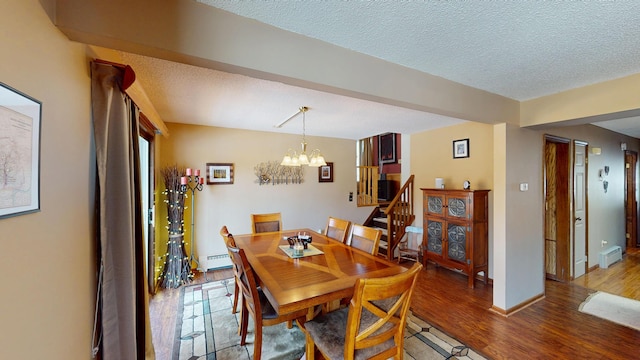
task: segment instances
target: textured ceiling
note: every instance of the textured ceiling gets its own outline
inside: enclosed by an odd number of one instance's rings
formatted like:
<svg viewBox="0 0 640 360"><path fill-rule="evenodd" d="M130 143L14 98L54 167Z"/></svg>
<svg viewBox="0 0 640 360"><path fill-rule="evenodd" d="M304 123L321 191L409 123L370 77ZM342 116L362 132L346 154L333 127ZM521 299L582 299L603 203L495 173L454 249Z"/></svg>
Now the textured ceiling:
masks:
<svg viewBox="0 0 640 360"><path fill-rule="evenodd" d="M640 72L640 1L494 1L304 1L232 1L198 0L203 3L283 29L503 96L522 101ZM339 96L263 80L123 53L128 63L132 65L161 115L167 121L274 131L273 125L287 118L303 105L312 107L307 114L307 133L314 135L355 139L389 131L409 133L462 122L447 117ZM640 119L631 118L619 130L615 122L602 123L604 127L640 138ZM404 119L389 130L383 119ZM299 132L302 126L290 125L276 131ZM313 120L314 116L318 119L332 117L339 125ZM282 103L285 98L287 104L300 104L290 110ZM224 84L224 93L217 90L220 84Z"/></svg>
<svg viewBox="0 0 640 360"><path fill-rule="evenodd" d="M274 26L474 87L517 100L525 100L640 72L640 1L401 1L249 1L201 0L200 2Z"/></svg>
<svg viewBox="0 0 640 360"><path fill-rule="evenodd" d="M306 114L306 133L310 135L339 138L358 139L388 132L411 133L462 123L463 120L328 93L245 76L121 52L124 62L132 66L154 106L165 121L173 122L253 130L300 134L303 129L302 121L291 121L281 128L274 128L277 124L295 114L302 105L311 108ZM394 119L392 128L388 119Z"/></svg>

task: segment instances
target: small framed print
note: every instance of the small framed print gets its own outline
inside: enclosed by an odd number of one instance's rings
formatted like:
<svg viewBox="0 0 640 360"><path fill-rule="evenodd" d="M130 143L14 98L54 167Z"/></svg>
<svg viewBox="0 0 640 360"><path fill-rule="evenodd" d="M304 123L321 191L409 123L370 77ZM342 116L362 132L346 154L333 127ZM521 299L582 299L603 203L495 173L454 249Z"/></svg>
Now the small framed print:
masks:
<svg viewBox="0 0 640 360"><path fill-rule="evenodd" d="M333 182L333 163L331 162L326 162L327 165L321 166L318 169L319 182Z"/></svg>
<svg viewBox="0 0 640 360"><path fill-rule="evenodd" d="M453 141L453 158L468 158L469 156L469 140L468 138L466 139L462 139Z"/></svg>
<svg viewBox="0 0 640 360"><path fill-rule="evenodd" d="M234 180L234 165L231 163L207 163L206 166L207 185L216 184L233 184Z"/></svg>

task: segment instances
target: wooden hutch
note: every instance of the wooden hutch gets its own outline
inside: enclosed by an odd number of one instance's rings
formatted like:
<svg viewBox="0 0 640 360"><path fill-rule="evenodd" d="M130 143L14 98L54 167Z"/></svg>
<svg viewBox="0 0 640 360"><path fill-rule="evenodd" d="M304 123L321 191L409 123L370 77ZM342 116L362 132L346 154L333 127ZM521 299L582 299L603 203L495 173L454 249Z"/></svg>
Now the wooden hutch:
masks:
<svg viewBox="0 0 640 360"><path fill-rule="evenodd" d="M473 288L476 275L482 271L484 275L484 282L487 283L488 273L488 194L490 190L456 190L420 188L423 192L423 224L424 264L426 268L428 260L444 267L462 272L468 276L468 287Z"/></svg>

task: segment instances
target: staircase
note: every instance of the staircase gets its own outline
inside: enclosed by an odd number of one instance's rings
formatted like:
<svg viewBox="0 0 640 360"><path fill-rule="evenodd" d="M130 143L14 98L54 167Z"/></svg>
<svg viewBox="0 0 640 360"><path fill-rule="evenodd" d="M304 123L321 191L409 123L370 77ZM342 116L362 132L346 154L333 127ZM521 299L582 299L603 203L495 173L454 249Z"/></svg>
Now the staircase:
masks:
<svg viewBox="0 0 640 360"><path fill-rule="evenodd" d="M413 187L414 175L411 176L398 192L392 201L386 202L380 202L372 212L363 225L383 230L378 253L389 260L395 259L394 251L397 246L404 235L406 227L411 225L415 218L413 204Z"/></svg>

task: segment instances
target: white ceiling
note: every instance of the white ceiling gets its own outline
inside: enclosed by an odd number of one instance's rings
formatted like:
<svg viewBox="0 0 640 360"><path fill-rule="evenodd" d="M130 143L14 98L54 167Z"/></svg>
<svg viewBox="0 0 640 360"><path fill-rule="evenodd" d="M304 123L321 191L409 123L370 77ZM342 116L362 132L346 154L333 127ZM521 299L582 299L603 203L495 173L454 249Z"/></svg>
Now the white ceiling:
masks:
<svg viewBox="0 0 640 360"><path fill-rule="evenodd" d="M640 1L599 1L563 2L513 1L509 2L461 1L283 1L241 1L197 0L203 3L286 30L520 101L539 97L640 72ZM312 108L306 115L307 135L357 139L389 131L411 133L463 122L458 119L316 91L260 79L130 54L122 53L123 59L132 66L160 115L165 121L279 132L300 133L302 125L293 121L278 130L273 126L295 113L300 105ZM640 139L640 118L628 118L621 121L609 121L596 124ZM402 119L389 128L388 119Z"/></svg>

